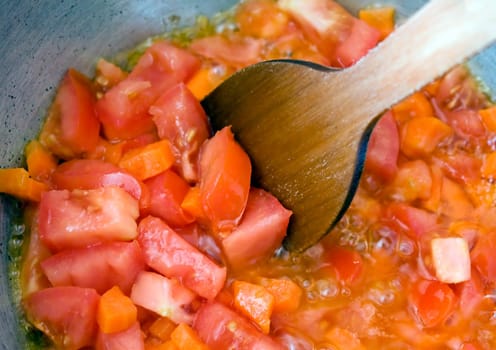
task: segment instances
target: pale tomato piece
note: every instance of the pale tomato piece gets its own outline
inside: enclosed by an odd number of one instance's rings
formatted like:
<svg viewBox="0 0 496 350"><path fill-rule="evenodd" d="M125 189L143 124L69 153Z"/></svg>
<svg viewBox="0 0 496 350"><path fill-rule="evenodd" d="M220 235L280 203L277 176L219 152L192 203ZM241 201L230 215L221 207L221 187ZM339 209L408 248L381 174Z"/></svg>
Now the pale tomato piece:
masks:
<svg viewBox="0 0 496 350"><path fill-rule="evenodd" d="M149 216L141 221L138 228L139 232L138 240L143 250L146 263L155 270L170 278L177 278L187 287L201 296L210 300L214 298L223 287L226 279L226 268L219 266L196 248L190 244L174 231L163 221L155 217Z"/></svg>
<svg viewBox="0 0 496 350"><path fill-rule="evenodd" d="M44 193L40 202L39 223L40 239L53 251L59 251L63 249L85 247L93 244L111 241L129 241L137 238L137 227L136 220L139 215L138 202L125 191L117 187L105 187L100 189L90 190L75 190L71 192L66 190L53 190Z"/></svg>
<svg viewBox="0 0 496 350"><path fill-rule="evenodd" d="M167 317L175 323L183 323L192 324L193 318L191 303L195 300L196 296L193 292L183 286L175 279L171 279L154 272L142 271L137 277L131 292L131 299L135 304L152 311L164 317Z"/></svg>
<svg viewBox="0 0 496 350"><path fill-rule="evenodd" d="M466 239L459 237L440 237L431 240L431 251L435 273L438 280L445 283L458 283L470 280L471 274L471 266L469 249Z"/></svg>
<svg viewBox="0 0 496 350"><path fill-rule="evenodd" d="M200 156L200 196L204 212L211 223L212 229L217 232L230 231L238 224L245 209L249 194L251 173L251 163L247 154L235 140L233 135L229 127L225 127L206 142L202 148Z"/></svg>
<svg viewBox="0 0 496 350"><path fill-rule="evenodd" d="M239 225L227 237L222 240L222 245L224 253L230 265L235 268L243 267L269 257L281 244L286 233L292 211L285 209L277 199L269 193L260 189L252 188L250 191L245 212Z"/></svg>
<svg viewBox="0 0 496 350"><path fill-rule="evenodd" d="M289 21L288 15L279 8L276 3L270 0L255 0L241 3L236 13L236 18L240 31L244 35L262 38L276 38L284 34Z"/></svg>
<svg viewBox="0 0 496 350"><path fill-rule="evenodd" d="M130 349L135 350L145 350L144 336L141 330L140 325L137 321L136 323L127 329L123 331L112 333L104 333L99 330L96 340L95 350L126 350Z"/></svg>
<svg viewBox="0 0 496 350"><path fill-rule="evenodd" d="M280 350L284 349L270 337L261 332L245 318L226 306L220 303L215 302L204 304L198 311L193 326L202 340L212 349L226 349L249 350L253 349L276 350Z"/></svg>
<svg viewBox="0 0 496 350"><path fill-rule="evenodd" d="M28 319L32 323L46 334L57 346L74 349L79 349L84 347L93 345L97 330L96 316L99 299L100 298L94 289L74 287L54 287L41 290L31 294L24 301L24 305Z"/></svg>
<svg viewBox="0 0 496 350"><path fill-rule="evenodd" d="M102 294L114 286L118 286L124 293L128 293L138 273L145 269L144 260L139 244L135 241L131 242L112 242L95 245L89 247L72 249L65 250L50 257L42 261L41 266L45 274L53 286L75 286L95 289L98 293Z"/></svg>
<svg viewBox="0 0 496 350"><path fill-rule="evenodd" d="M41 143L53 153L61 158L68 159L92 150L96 147L99 139L100 124L95 113L95 107L96 99L91 82L88 78L76 70L71 68L67 72L62 81L57 92L55 99L41 133L40 138Z"/></svg>
<svg viewBox="0 0 496 350"><path fill-rule="evenodd" d="M97 189L103 187L119 187L125 190L131 195L138 200L141 198L143 189L142 188L143 184L130 174L124 170L113 164L101 160L83 159L76 159L63 163L57 167L52 176L52 183L56 189L63 189L70 190L81 189L85 190L90 189Z"/></svg>
<svg viewBox="0 0 496 350"><path fill-rule="evenodd" d="M186 194L189 190L189 186L187 182L173 171L171 170L166 170L166 171L152 178L145 181L150 193L150 209L149 211L151 215L159 217L173 227L181 227L191 223L194 221L194 217L189 214L182 209L181 204Z"/></svg>
<svg viewBox="0 0 496 350"><path fill-rule="evenodd" d="M127 78L122 81L109 90L96 104L96 108L98 116L103 125L104 132L108 139L115 140L129 139L151 131L155 128L152 118L148 111L150 107L164 91L181 81L187 80L200 66L198 58L186 51L163 41L155 43L147 49Z"/></svg>
<svg viewBox="0 0 496 350"><path fill-rule="evenodd" d="M199 150L202 144L210 135L207 117L199 102L184 84L180 83L169 89L163 94L159 98L150 108L150 113L157 128L160 139L168 139L179 154L178 160L181 173L185 179L191 182L195 182L198 178L197 169L197 162Z"/></svg>

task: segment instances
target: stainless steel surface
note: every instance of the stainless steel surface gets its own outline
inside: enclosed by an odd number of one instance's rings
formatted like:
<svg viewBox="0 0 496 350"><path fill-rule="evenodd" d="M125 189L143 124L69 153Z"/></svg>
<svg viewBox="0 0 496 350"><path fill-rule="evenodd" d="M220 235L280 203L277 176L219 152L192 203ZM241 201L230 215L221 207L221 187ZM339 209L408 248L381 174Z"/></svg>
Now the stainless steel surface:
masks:
<svg viewBox="0 0 496 350"><path fill-rule="evenodd" d="M39 1L20 0L0 0L0 79L0 167L18 166L22 164L22 153L25 142L36 135L59 80L67 67L72 66L91 75L96 58L111 56L121 50L132 47L147 37L170 28L170 15L179 15L181 24L191 24L195 16L201 13L208 15L231 6L236 1L232 0L91 0L84 1L54 0ZM25 341L19 329L16 311L13 306L7 273L8 259L7 244L11 230L12 218L20 212L16 202L6 196L0 195L0 349L24 349ZM474 70L496 92L496 50L492 49L475 58L472 63ZM396 5L400 16L407 15L419 8L423 1L419 0L364 0L340 1L353 11L367 4L384 3Z"/></svg>

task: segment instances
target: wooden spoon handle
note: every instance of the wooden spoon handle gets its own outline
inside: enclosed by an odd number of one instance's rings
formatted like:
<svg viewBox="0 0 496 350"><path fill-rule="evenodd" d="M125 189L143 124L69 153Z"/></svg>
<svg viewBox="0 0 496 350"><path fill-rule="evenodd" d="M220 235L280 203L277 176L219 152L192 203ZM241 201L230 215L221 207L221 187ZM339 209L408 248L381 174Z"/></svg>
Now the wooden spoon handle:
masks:
<svg viewBox="0 0 496 350"><path fill-rule="evenodd" d="M446 69L455 65L482 49L496 39L496 0L432 0L421 9L376 48L354 66L342 72L339 83L343 86L355 86L355 89L344 89L354 95L343 99L351 103L359 98L360 104L360 113L349 114L350 118L374 117L404 97L428 83L446 71ZM336 80L330 79L330 84L336 85ZM356 111L357 107L349 106Z"/></svg>

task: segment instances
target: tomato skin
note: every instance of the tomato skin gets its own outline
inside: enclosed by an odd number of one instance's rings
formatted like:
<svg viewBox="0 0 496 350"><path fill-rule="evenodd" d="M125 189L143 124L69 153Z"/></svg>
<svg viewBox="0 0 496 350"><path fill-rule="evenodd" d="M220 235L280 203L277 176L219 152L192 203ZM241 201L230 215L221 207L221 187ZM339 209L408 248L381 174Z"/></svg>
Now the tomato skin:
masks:
<svg viewBox="0 0 496 350"><path fill-rule="evenodd" d="M136 323L127 329L123 331L114 333L104 333L100 331L98 333L95 346L95 350L125 350L129 349L138 350L145 350L144 340L144 336L137 321Z"/></svg>
<svg viewBox="0 0 496 350"><path fill-rule="evenodd" d="M40 136L41 142L51 151L55 154L65 159L73 157L82 153L91 151L97 146L99 135L100 125L95 113L95 108L96 98L90 80L79 72L71 68L67 72L62 81L56 95L54 103L51 108L49 118L42 132Z"/></svg>
<svg viewBox="0 0 496 350"><path fill-rule="evenodd" d="M455 304L456 297L452 289L446 284L437 281L421 280L414 285L409 297L410 305L414 313L418 318L424 327L430 328L441 324L453 312Z"/></svg>
<svg viewBox="0 0 496 350"><path fill-rule="evenodd" d="M173 171L171 170L166 170L166 171L152 178L145 181L146 186L150 189L150 214L159 217L168 223L171 227L180 227L188 225L194 221L194 217L187 213L181 208L181 204L185 196L189 189L187 182Z"/></svg>
<svg viewBox="0 0 496 350"><path fill-rule="evenodd" d="M202 148L200 156L200 197L205 214L210 221L214 232L230 231L238 224L245 209L248 198L250 186L251 168L251 163L249 157L236 141L229 127L225 127L206 142Z"/></svg>
<svg viewBox="0 0 496 350"><path fill-rule="evenodd" d="M393 226L397 225L408 235L413 238L418 238L434 229L437 223L437 217L436 215L421 209L402 203L391 203L386 209L386 221L392 221Z"/></svg>
<svg viewBox="0 0 496 350"><path fill-rule="evenodd" d="M89 190L75 190L71 192L64 190L53 190L44 193L40 202L39 221L39 231L42 242L53 251L59 251L63 249L85 247L93 244L116 240L127 241L135 239L137 235L137 226L135 221L139 215L138 202L125 191L117 187L106 187L101 189Z"/></svg>
<svg viewBox="0 0 496 350"><path fill-rule="evenodd" d="M217 295L224 285L226 278L226 268L219 266L211 260L204 254L191 245L170 228L166 223L155 217L149 216L141 221L138 228L139 233L138 240L143 250L146 263L151 267L165 276L171 278L177 278L187 287L201 296L209 300L213 299Z"/></svg>
<svg viewBox="0 0 496 350"><path fill-rule="evenodd" d="M207 117L199 102L184 84L180 83L167 90L150 108L150 113L157 128L158 134L161 139L168 139L179 154L179 167L184 178L191 182L196 182L198 177L197 170L197 160L200 147L210 134Z"/></svg>
<svg viewBox="0 0 496 350"><path fill-rule="evenodd" d="M320 268L332 268L339 280L346 284L351 285L358 281L362 274L364 262L359 253L353 250L343 247L332 245L330 246L326 246L323 258L324 263Z"/></svg>
<svg viewBox="0 0 496 350"><path fill-rule="evenodd" d="M84 248L71 249L60 252L42 261L41 266L45 274L53 286L75 286L95 289L100 294L102 294L114 286L118 286L125 293L129 292L137 274L145 268L143 255L140 247L136 241L130 242L115 242L105 243Z"/></svg>
<svg viewBox="0 0 496 350"><path fill-rule="evenodd" d="M64 189L68 190L81 189L97 189L97 188L114 186L122 188L135 198L139 200L142 195L142 186L144 185L130 174L113 164L101 160L81 159L76 159L64 163L57 167L52 176L52 183L56 189Z"/></svg>
<svg viewBox="0 0 496 350"><path fill-rule="evenodd" d="M99 299L100 298L94 289L74 287L54 287L45 289L31 294L25 299L24 304L28 319L38 328L46 334L59 346L73 349L77 349L93 345L94 340L97 330L96 316Z"/></svg>
<svg viewBox="0 0 496 350"><path fill-rule="evenodd" d="M382 181L387 183L393 180L397 170L397 163L399 152L399 134L397 125L392 113L393 112L387 112L379 120L373 130L369 140L366 157L365 166L365 171L369 172Z"/></svg>
<svg viewBox="0 0 496 350"><path fill-rule="evenodd" d="M259 331L247 320L226 306L220 303L215 302L205 304L200 308L196 316L193 326L202 340L212 349L230 349L245 350L258 349L271 350L282 349L284 348L268 336L263 334Z"/></svg>
<svg viewBox="0 0 496 350"><path fill-rule="evenodd" d="M196 57L186 51L165 42L157 42L147 49L127 78L120 82L109 90L96 104L97 115L102 123L105 134L110 140L130 139L155 129L155 125L148 111L150 107L164 91L181 81L188 79L199 67L200 63Z"/></svg>
<svg viewBox="0 0 496 350"><path fill-rule="evenodd" d="M227 237L222 240L222 245L224 253L229 263L232 268L239 268L262 260L270 256L276 248L280 246L285 235L291 214L290 210L285 209L279 201L269 193L260 189L252 188L249 193L246 209L240 223Z"/></svg>

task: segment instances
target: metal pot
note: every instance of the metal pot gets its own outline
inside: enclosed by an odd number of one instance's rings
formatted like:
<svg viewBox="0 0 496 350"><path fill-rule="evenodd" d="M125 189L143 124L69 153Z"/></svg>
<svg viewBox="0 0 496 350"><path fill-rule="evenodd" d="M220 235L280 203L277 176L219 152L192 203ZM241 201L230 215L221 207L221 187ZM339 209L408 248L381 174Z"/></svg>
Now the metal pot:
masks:
<svg viewBox="0 0 496 350"><path fill-rule="evenodd" d="M0 55L2 62L0 66L1 87L0 100L0 167L23 166L23 145L36 135L62 75L70 65L91 76L97 57L110 57L120 51L131 48L149 36L166 31L179 18L179 25L191 25L198 14L211 15L218 11L227 9L238 1L232 0L160 0L54 1L0 0ZM1 257L0 284L0 349L22 349L26 347L26 339L19 326L18 311L15 305L8 274L9 254L9 239L13 232L22 232L22 226L14 225L14 218L19 216L21 211L19 203L10 197L0 194L0 253ZM493 46L471 61L472 69L492 90L496 92L496 47ZM386 0L378 2L395 5L400 17L408 16L422 5L422 0ZM377 2L376 0L339 1L355 13L360 7Z"/></svg>

